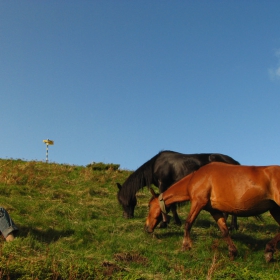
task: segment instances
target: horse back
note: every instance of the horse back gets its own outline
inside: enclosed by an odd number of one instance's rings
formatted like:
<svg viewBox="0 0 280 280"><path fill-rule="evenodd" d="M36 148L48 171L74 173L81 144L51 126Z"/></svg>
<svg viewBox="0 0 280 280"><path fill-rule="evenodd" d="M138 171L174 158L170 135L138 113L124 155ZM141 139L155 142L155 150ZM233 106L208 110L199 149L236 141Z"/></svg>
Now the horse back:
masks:
<svg viewBox="0 0 280 280"><path fill-rule="evenodd" d="M247 215L250 211L264 213L274 202L280 205L280 166L246 166L230 165L222 163L211 163L199 169L194 175L189 186L190 197L194 198L205 199L210 206L225 212L238 214L242 212ZM249 212L243 212L246 208Z"/></svg>
<svg viewBox="0 0 280 280"><path fill-rule="evenodd" d="M199 156L197 155L188 155L169 151L165 151L160 153L154 164L154 184L159 187L161 192L165 191L169 187L173 184L192 172L198 169L203 165L209 163L208 159L210 154L204 154Z"/></svg>
<svg viewBox="0 0 280 280"><path fill-rule="evenodd" d="M197 170L203 166L208 164L211 162L222 162L230 164L239 165L239 162L230 157L226 155L215 153L188 154L184 154L176 152L170 151L164 151L159 153L154 163L153 172L153 182L156 186L160 188L160 191L165 191L169 187L176 182L180 180L184 177Z"/></svg>

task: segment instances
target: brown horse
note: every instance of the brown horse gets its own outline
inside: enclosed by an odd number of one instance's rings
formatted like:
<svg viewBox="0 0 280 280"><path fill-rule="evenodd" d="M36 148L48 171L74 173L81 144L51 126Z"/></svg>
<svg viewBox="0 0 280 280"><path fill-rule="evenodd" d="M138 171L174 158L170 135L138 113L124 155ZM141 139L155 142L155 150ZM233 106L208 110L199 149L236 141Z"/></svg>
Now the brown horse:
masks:
<svg viewBox="0 0 280 280"><path fill-rule="evenodd" d="M237 249L229 235L229 232L222 212L243 217L256 216L268 211L280 226L280 166L269 166L265 167L245 166L232 165L214 162L204 166L195 172L185 177L173 185L158 197L153 193L153 197L149 204L149 213L146 221L145 228L147 232L151 233L162 218L161 212L165 212L168 207L174 203L186 201L191 201L191 207L185 223L185 229L182 250L192 249L192 241L190 238L190 231L194 222L201 210L205 210L210 213L217 223L228 246L230 259L234 259L237 253ZM267 243L265 250L265 258L267 262L271 261L277 245L280 239L280 232L272 240Z"/></svg>

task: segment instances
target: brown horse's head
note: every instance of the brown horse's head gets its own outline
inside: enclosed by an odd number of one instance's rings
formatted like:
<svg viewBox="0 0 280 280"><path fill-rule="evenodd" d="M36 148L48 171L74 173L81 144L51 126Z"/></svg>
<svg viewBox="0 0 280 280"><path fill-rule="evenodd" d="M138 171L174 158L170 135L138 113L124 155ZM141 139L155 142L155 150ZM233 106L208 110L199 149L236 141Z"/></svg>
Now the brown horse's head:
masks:
<svg viewBox="0 0 280 280"><path fill-rule="evenodd" d="M149 204L149 212L148 216L146 220L145 227L146 232L151 233L155 230L154 229L159 223L162 219L162 216L160 207L159 203L158 198L159 195L155 193L153 189L151 188L150 190L153 196L150 201Z"/></svg>

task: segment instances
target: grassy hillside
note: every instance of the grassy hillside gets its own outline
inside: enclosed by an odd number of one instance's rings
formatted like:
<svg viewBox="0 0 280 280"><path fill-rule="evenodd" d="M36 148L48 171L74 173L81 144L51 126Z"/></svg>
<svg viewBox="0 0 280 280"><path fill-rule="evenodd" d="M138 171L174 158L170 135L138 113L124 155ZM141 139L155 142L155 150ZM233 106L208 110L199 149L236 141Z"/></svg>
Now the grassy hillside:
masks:
<svg viewBox="0 0 280 280"><path fill-rule="evenodd" d="M187 252L181 252L183 229L172 224L166 229L156 229L154 236L146 234L143 229L150 195L147 188L138 193L138 203L133 220L126 220L121 217L122 210L117 201L116 196L117 191L116 182L123 183L131 172L118 169L118 165L93 164L86 167L32 161L28 162L20 160L0 160L0 205L6 208L20 229L17 239L9 244L0 239L0 279L223 279L278 279L280 275L279 269L280 259L279 253L275 252L275 262L265 264L263 253L266 242L277 232L279 226L265 213L263 222L250 218L239 219L240 230L231 234L240 253L234 262L229 260L227 248L221 237L217 227L208 213L201 213L192 230L194 248ZM179 214L182 220L186 217L189 205L179 207Z"/></svg>

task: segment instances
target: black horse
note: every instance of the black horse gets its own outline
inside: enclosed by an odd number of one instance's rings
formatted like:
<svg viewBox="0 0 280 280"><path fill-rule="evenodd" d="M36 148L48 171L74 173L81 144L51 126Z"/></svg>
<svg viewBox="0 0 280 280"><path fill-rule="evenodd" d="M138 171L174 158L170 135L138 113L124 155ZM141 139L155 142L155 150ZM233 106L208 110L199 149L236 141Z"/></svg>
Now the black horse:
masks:
<svg viewBox="0 0 280 280"><path fill-rule="evenodd" d="M122 186L118 182L117 185L119 189L117 196L119 202L123 208L123 216L126 218L134 218L134 210L137 203L136 195L137 191L146 186L150 187L152 184L159 188L160 193L164 192L167 189L173 184L187 175L205 165L212 162L226 162L224 163L239 165L239 162L226 155L214 153L190 154L184 154L172 151L162 151L141 166L129 176ZM181 223L176 210L176 205L172 205L171 209L176 223L181 225ZM232 217L231 228L237 229L237 221L236 217Z"/></svg>

